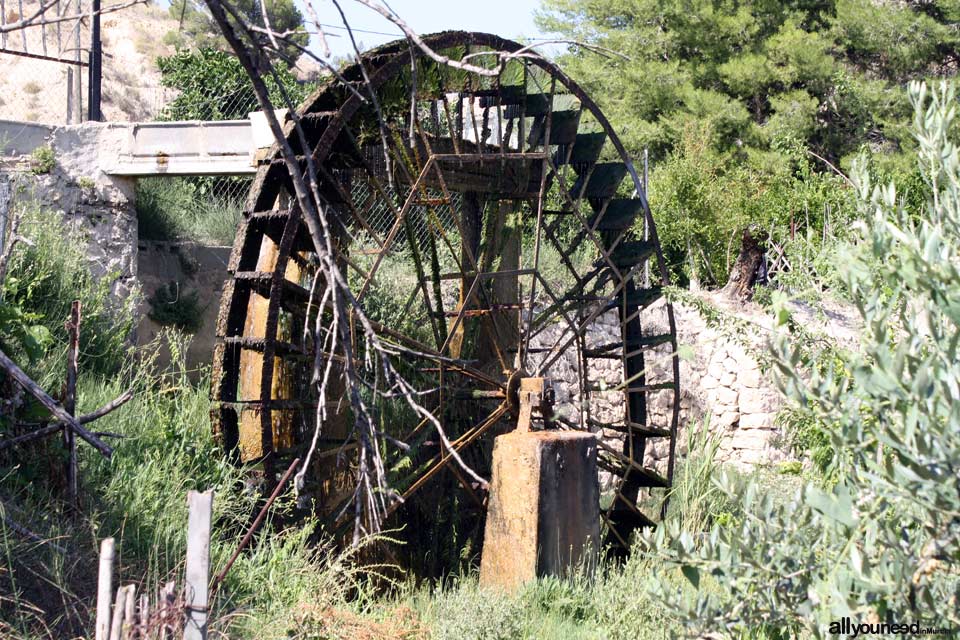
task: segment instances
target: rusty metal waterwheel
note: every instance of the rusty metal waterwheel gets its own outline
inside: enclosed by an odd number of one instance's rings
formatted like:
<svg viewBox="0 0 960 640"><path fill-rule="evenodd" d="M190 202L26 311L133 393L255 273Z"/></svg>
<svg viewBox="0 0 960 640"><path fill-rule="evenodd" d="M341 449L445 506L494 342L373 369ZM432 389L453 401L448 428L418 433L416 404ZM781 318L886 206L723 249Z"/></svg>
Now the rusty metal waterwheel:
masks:
<svg viewBox="0 0 960 640"><path fill-rule="evenodd" d="M658 301L668 274L641 186L631 162L611 126L588 96L556 67L538 56L513 57L495 79L444 67L399 42L371 51L362 61L371 84L365 85L360 65L347 66L342 75L363 96L373 89L388 128L379 128L375 108L335 80L324 85L301 106L300 115L337 239L338 257L354 292L384 342L404 348L395 361L443 425L461 456L481 475L488 474L492 437L513 428L512 384L522 375L540 375L555 381L557 411L552 427L600 431L600 467L615 479L603 510L608 543L615 552L626 552L633 530L651 525L671 481L679 402L676 332L669 304L657 329L643 325L643 310ZM259 167L234 246L219 318L213 382L215 430L226 452L271 473L304 450L314 435L318 402L310 378L315 346L304 327L315 267L312 245L290 189L286 168L276 149ZM405 527L428 571L435 572L446 545L468 556L482 530L484 492L453 464L425 420L417 420L401 401L380 398L375 407L392 484L406 499L388 526ZM336 533L352 495L353 444L348 403L339 403L334 392L311 471L313 506ZM453 59L496 62L487 52L521 50L519 44L486 34L450 32L424 38L433 49ZM660 473L644 466L644 453L653 438L667 446L667 465ZM305 152L289 123L285 131L297 154ZM597 335L600 321L619 329L612 338ZM357 332L354 353L364 354L362 333Z"/></svg>

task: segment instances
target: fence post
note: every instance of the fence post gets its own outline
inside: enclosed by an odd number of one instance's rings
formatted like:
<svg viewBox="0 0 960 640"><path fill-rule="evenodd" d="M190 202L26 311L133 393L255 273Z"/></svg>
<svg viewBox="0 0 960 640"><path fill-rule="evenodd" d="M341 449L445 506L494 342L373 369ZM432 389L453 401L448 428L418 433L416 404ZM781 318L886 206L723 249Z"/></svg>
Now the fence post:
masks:
<svg viewBox="0 0 960 640"><path fill-rule="evenodd" d="M212 489L205 492L188 491L188 501L189 515L188 522L184 604L186 613L186 620L183 640L207 640L209 572L209 551L213 496Z"/></svg>
<svg viewBox="0 0 960 640"><path fill-rule="evenodd" d="M72 98L73 104L71 124L77 124L82 123L83 119L82 98L82 66L78 64L73 67L71 76L73 79L72 87L67 88L72 92ZM81 20L77 19L74 23L74 42L75 54L74 58L75 62L80 63L82 47L81 38ZM82 11L81 0L75 0L75 11L76 15L80 15Z"/></svg>
<svg viewBox="0 0 960 640"><path fill-rule="evenodd" d="M95 640L108 640L110 629L111 615L110 617L112 590L112 574L114 558L115 544L114 537L103 539L100 549L95 632Z"/></svg>
<svg viewBox="0 0 960 640"><path fill-rule="evenodd" d="M102 56L101 21L101 0L92 0L91 44L89 61L88 94L88 121L102 121L101 102Z"/></svg>
<svg viewBox="0 0 960 640"><path fill-rule="evenodd" d="M78 299L72 302L70 318L67 323L69 338L69 346L67 366L66 389L63 404L65 410L72 416L76 416L76 389L78 373L79 341L81 314L81 303ZM78 464L76 434L71 428L64 428L64 438L68 454L67 469L67 492L70 503L74 508L79 507L79 469Z"/></svg>
<svg viewBox="0 0 960 640"><path fill-rule="evenodd" d="M125 586L120 586L117 590L110 630L109 640L121 640L122 627L124 614L126 607L126 599L129 592Z"/></svg>

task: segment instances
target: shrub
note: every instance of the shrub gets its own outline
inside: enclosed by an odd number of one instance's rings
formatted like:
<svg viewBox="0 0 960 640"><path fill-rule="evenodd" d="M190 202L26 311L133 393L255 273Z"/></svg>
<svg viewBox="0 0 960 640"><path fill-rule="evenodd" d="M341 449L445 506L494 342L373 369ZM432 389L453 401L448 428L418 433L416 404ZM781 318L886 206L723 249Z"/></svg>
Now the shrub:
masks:
<svg viewBox="0 0 960 640"><path fill-rule="evenodd" d="M48 174L56 167L56 156L51 146L39 146L31 153L30 164L32 172L37 175Z"/></svg>
<svg viewBox="0 0 960 640"><path fill-rule="evenodd" d="M181 50L170 56L156 58L161 75L161 85L178 90L179 94L164 109L160 119L173 120L219 120L246 119L249 113L260 109L252 84L235 54L211 48L202 48L196 51ZM292 72L281 65L276 68L280 84L271 76L264 76L272 102L280 108L285 106L283 95L284 90L296 107L305 96L308 88L299 84Z"/></svg>
<svg viewBox="0 0 960 640"><path fill-rule="evenodd" d="M69 316L72 300L81 300L82 308L80 369L93 373L111 373L120 369L125 358L129 338L134 325L135 293L122 301L111 297L111 282L116 274L93 275L86 257L86 242L77 233L65 232L66 223L61 215L35 206L25 209L19 232L29 241L18 244L11 258L6 278L2 285L4 300L31 314L37 324L46 328L52 338L46 357L52 365L40 368L61 382L68 340L64 322Z"/></svg>
<svg viewBox="0 0 960 640"><path fill-rule="evenodd" d="M195 291L187 291L178 281L172 281L164 285L161 285L148 300L150 307L149 317L160 325L173 327L188 333L195 333L201 326L204 309L199 300L199 293Z"/></svg>
<svg viewBox="0 0 960 640"><path fill-rule="evenodd" d="M923 626L956 627L960 622L956 600L960 554L960 507L956 463L960 459L957 336L960 314L960 154L948 134L955 115L955 90L944 84L934 91L913 83L908 94L914 106L919 164L931 196L925 207L913 211L904 207L893 185L876 185L860 167L853 173L862 219L856 243L848 246L845 279L865 326L861 352L844 355L843 367L821 366L821 358L836 358L835 352L809 354L783 336L773 352L788 398L818 418L840 456L834 461L837 482L824 489L809 483L786 504L778 505L755 483L725 476L720 483L726 495L740 497L744 516L738 528L715 527L698 539L676 527L660 527L644 545L670 567L679 568L698 593L695 599L679 597L668 584L658 587L659 598L677 611L691 631L745 632L760 627L779 630L779 635L793 637L804 631L818 638L833 632L830 623L848 615L854 622L919 623ZM721 593L708 593L700 583L707 575L721 586Z"/></svg>

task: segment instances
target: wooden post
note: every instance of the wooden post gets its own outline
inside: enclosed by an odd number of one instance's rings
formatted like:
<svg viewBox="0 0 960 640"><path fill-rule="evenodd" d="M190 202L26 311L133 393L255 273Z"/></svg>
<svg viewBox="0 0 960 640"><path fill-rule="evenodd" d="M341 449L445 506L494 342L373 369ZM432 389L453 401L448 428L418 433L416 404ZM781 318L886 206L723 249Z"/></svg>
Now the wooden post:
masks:
<svg viewBox="0 0 960 640"><path fill-rule="evenodd" d="M128 593L126 587L120 586L117 591L110 630L109 640L121 640L121 636L122 626L125 608L125 600Z"/></svg>
<svg viewBox="0 0 960 640"><path fill-rule="evenodd" d="M95 640L108 640L110 628L110 614L112 591L112 574L114 558L115 544L114 538L107 538L101 542L99 566L95 634Z"/></svg>
<svg viewBox="0 0 960 640"><path fill-rule="evenodd" d="M183 640L207 640L209 570L209 550L213 495L212 489L205 492L190 491L187 498L189 511L187 539L187 554L186 558L184 602L186 618Z"/></svg>
<svg viewBox="0 0 960 640"><path fill-rule="evenodd" d="M139 606L139 623L141 636L146 638L147 636L150 619L150 612L149 597L147 593L143 593L140 597Z"/></svg>
<svg viewBox="0 0 960 640"><path fill-rule="evenodd" d="M157 614L160 621L160 628L159 636L160 640L168 640L172 637L173 631L170 621L175 605L175 581L169 581L160 589L158 601L158 609Z"/></svg>
<svg viewBox="0 0 960 640"><path fill-rule="evenodd" d="M127 591L123 616L123 622L121 632L121 640L132 640L134 636L136 600L136 584L131 584L126 587Z"/></svg>
<svg viewBox="0 0 960 640"><path fill-rule="evenodd" d="M65 396L62 404L69 415L76 417L76 388L78 372L77 365L79 350L79 336L81 312L81 303L78 299L72 302L70 317L66 324L70 341L68 353ZM79 490L76 434L71 428L64 428L65 444L68 452L67 477L67 490L69 502L72 506L77 507Z"/></svg>

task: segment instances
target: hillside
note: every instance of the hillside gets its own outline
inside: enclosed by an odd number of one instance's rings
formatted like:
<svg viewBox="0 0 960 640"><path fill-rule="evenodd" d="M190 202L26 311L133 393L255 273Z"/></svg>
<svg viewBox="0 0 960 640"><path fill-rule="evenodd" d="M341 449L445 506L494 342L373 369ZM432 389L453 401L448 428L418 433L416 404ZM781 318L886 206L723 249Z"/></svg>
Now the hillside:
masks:
<svg viewBox="0 0 960 640"><path fill-rule="evenodd" d="M161 75L156 62L158 57L174 54L177 39L168 37L168 33L178 31L179 23L165 8L152 4L136 6L102 16L103 62L102 109L105 121L138 121L154 119L168 102L175 97L177 91L161 86ZM0 53L0 119L23 120L61 125L67 121L68 66L60 63ZM21 33L12 33L7 38L6 49L42 53L44 49L40 29L34 28ZM72 58L73 38L65 25L58 38L54 28L48 28L46 39L46 56ZM314 79L319 71L317 65L304 57L295 68L298 79ZM81 30L81 43L89 43L89 25L86 21ZM82 83L84 114L87 101L86 68ZM29 14L37 2L24 2L24 13Z"/></svg>
<svg viewBox="0 0 960 640"><path fill-rule="evenodd" d="M150 119L162 108L170 92L160 87L160 75L155 62L157 56L173 53L173 47L163 43L165 33L177 28L177 22L169 17L165 9L152 5L134 7L104 16L102 20L103 51L103 115L108 122ZM59 63L0 53L0 118L26 120L57 124L66 122L67 88L67 66ZM27 52L43 52L43 40L39 29L32 29L8 36L7 49L22 49L25 37ZM47 55L56 56L57 44L55 32L51 28L47 35ZM70 57L68 31L65 27L60 39L63 57ZM89 27L85 25L81 33L81 42L89 42ZM28 13L34 3L24 3L24 12ZM86 105L86 76L82 88Z"/></svg>

